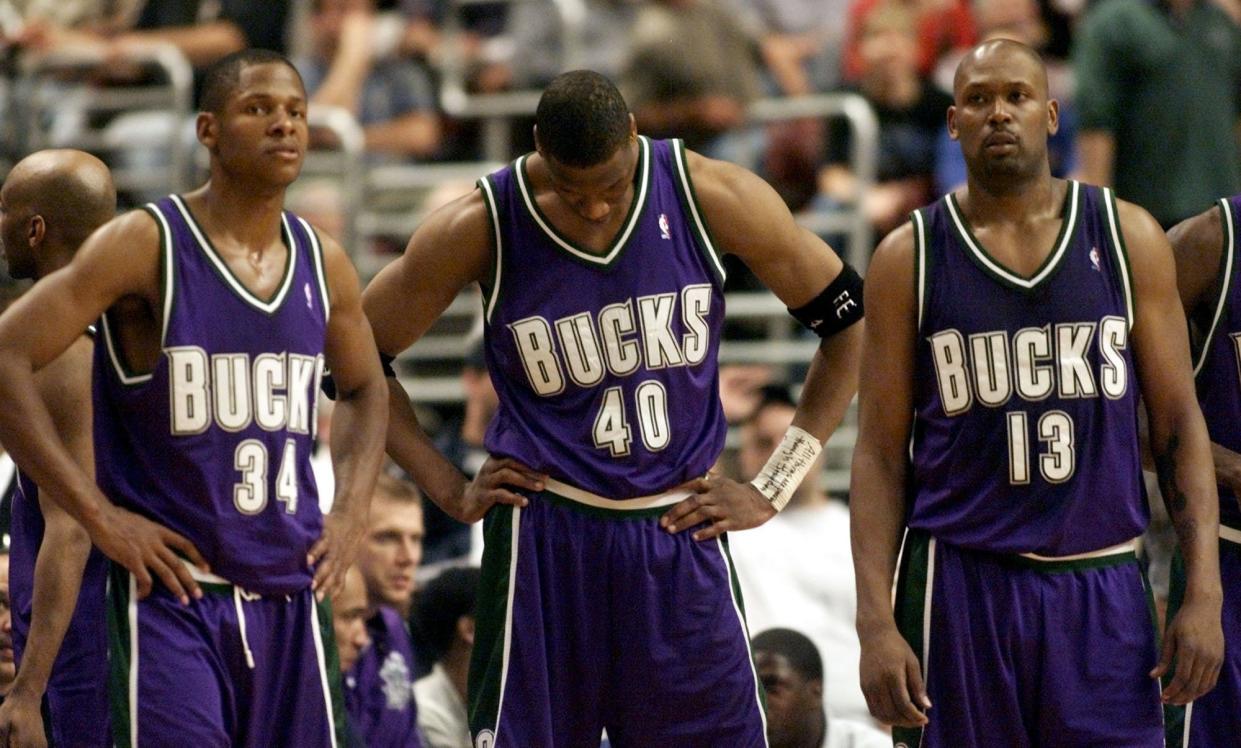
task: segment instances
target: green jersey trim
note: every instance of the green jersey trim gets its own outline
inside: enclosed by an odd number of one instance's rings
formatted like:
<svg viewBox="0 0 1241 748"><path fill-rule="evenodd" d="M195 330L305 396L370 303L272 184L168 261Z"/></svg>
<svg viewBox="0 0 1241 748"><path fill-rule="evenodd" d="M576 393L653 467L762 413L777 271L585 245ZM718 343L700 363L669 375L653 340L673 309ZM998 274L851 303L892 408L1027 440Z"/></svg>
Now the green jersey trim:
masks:
<svg viewBox="0 0 1241 748"><path fill-rule="evenodd" d="M927 253L927 241L925 219L920 208L912 212L912 218L915 235L914 273L915 289L917 329L921 333L926 305Z"/></svg>
<svg viewBox="0 0 1241 748"><path fill-rule="evenodd" d="M280 308L292 284L297 257L297 245L293 237L285 215L281 216L282 232L288 252L283 277L275 293L270 300L264 301L253 294L234 274L212 243L199 226L188 207L179 195L172 195L172 199L185 220L197 242L219 275L241 300L259 311L272 315Z"/></svg>
<svg viewBox="0 0 1241 748"><path fill-rule="evenodd" d="M323 306L325 323L330 322L331 302L328 286L323 249L316 230L304 219L300 217L295 217L309 238L311 245L311 254L316 279Z"/></svg>
<svg viewBox="0 0 1241 748"><path fill-rule="evenodd" d="M1223 240L1221 260L1222 272L1219 292L1212 321L1194 363L1193 373L1196 378L1205 364L1218 326L1223 316L1229 294L1234 280L1235 264L1235 221L1227 198L1219 200Z"/></svg>
<svg viewBox="0 0 1241 748"><path fill-rule="evenodd" d="M1079 212L1080 184L1070 180L1062 216L1066 214L1052 250L1033 276L1026 278L1014 273L999 262L987 251L973 234L963 215L954 193L946 196L945 201L954 226L960 239L967 249L969 255L984 272L1003 284L1024 291L1032 291L1052 275L1061 264L1076 228Z"/></svg>
<svg viewBox="0 0 1241 748"><path fill-rule="evenodd" d="M599 254L593 252L561 234L539 208L530 187L527 170L528 154L518 159L514 171L521 196L530 216L555 245L573 257L593 267L608 268L617 260L637 224L645 205L649 188L650 160L650 143L644 136L640 136L639 161L636 173L637 180L634 198L630 205L628 214L606 252Z"/></svg>
<svg viewBox="0 0 1241 748"><path fill-rule="evenodd" d="M1110 188L1103 188L1103 196L1107 217L1109 230L1114 250L1117 256L1117 265L1120 272L1125 300L1129 327L1131 330L1135 322L1135 313L1136 305L1132 287L1132 272L1127 250L1120 224L1118 210L1114 193Z"/></svg>
<svg viewBox="0 0 1241 748"><path fill-rule="evenodd" d="M701 250L711 266L715 269L718 282L722 285L726 278L726 271L721 259L722 255L718 250L706 221L688 168L684 142L679 139L670 142L680 188L678 192L682 200L683 208L690 217L694 235Z"/></svg>

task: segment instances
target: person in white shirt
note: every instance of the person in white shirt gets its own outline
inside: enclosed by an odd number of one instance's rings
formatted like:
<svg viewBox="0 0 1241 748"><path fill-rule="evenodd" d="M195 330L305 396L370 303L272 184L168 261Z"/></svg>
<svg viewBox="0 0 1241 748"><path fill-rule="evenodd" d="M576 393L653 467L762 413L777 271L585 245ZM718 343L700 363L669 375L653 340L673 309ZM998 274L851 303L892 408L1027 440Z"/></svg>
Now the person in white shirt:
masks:
<svg viewBox="0 0 1241 748"><path fill-rule="evenodd" d="M427 643L436 658L432 671L414 684L415 699L418 705L418 727L424 748L472 748L465 701L469 663L474 641L474 606L479 580L479 569L474 567L447 568L426 585L416 596L413 614L413 624L421 639Z"/></svg>

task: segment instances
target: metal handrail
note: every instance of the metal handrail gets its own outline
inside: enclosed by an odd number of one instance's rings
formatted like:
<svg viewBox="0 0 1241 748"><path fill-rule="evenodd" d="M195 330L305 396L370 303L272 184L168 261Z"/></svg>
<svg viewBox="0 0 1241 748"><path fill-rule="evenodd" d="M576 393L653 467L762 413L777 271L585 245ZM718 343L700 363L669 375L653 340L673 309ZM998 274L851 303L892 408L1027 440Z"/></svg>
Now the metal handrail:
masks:
<svg viewBox="0 0 1241 748"><path fill-rule="evenodd" d="M114 111L137 108L166 110L181 123L193 112L193 69L186 57L175 45L160 42L128 50L124 54L123 61L154 66L167 78L167 84L94 89L85 104L91 111ZM59 50L51 53L27 54L20 61L20 90L26 92L22 103L28 149L33 150L46 145L39 119L43 112L56 107L64 98L63 93L50 90L38 85L40 81L60 72L98 68L114 60L106 59L102 51L87 48ZM179 191L185 188L189 155L179 142L182 130L174 126L169 133L167 191ZM101 143L88 137L85 144L101 151ZM148 177L139 180L143 188L154 182ZM118 178L118 185L123 189L127 186Z"/></svg>
<svg viewBox="0 0 1241 748"><path fill-rule="evenodd" d="M334 150L339 153L339 169L332 170L332 174L340 178L344 216L343 235L338 237L346 251L352 255L357 251L358 232L355 218L363 201L365 134L357 120L348 110L337 107L317 105L308 109L307 120L309 127L327 130L333 134L338 145ZM322 154L322 151L312 151L308 158L314 154Z"/></svg>

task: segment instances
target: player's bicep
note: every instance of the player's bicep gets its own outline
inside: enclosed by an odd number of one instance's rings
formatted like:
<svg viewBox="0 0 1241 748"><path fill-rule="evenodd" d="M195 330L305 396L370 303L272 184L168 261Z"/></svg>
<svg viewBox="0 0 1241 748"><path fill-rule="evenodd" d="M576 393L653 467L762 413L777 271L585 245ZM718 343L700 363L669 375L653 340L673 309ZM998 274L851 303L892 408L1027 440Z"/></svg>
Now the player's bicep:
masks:
<svg viewBox="0 0 1241 748"><path fill-rule="evenodd" d="M1212 293L1220 290L1220 282L1227 282L1222 276L1222 262L1225 249L1232 249L1224 246L1225 236L1222 208L1218 204L1209 210L1178 223L1167 232L1167 238L1171 244L1176 268L1177 289L1186 315L1192 315L1204 305L1213 305Z"/></svg>
<svg viewBox="0 0 1241 748"><path fill-rule="evenodd" d="M913 417L913 391L916 330L917 321L913 288L913 231L907 226L896 231L881 243L868 269L864 300L868 311L862 346L859 392L859 450L889 458L904 453Z"/></svg>
<svg viewBox="0 0 1241 748"><path fill-rule="evenodd" d="M30 361L37 371L62 353L118 299L135 294L152 297L158 294L159 236L152 218L140 210L110 221L90 236L68 265L42 279L12 305L0 318L0 349L17 353Z"/></svg>
<svg viewBox="0 0 1241 748"><path fill-rule="evenodd" d="M481 195L477 191L434 212L413 235L404 254L386 266L368 285L363 295L363 309L372 326L379 350L389 355L399 354L424 334L467 284L487 277L493 257L491 245L490 225Z"/></svg>
<svg viewBox="0 0 1241 748"><path fill-rule="evenodd" d="M83 334L63 353L36 375L36 387L53 420L54 427L76 464L90 477L94 477L94 448L92 427L91 376L93 342ZM40 502L45 518L50 524L53 516L63 515L66 521L72 521L61 507L64 502L57 501L46 491L40 491Z"/></svg>
<svg viewBox="0 0 1241 748"><path fill-rule="evenodd" d="M1121 229L1124 233L1133 275L1135 318L1131 334L1142 395L1153 415L1164 403L1194 401L1188 334L1185 315L1177 288L1175 264L1171 247L1159 226L1148 213L1130 204L1120 202Z"/></svg>
<svg viewBox="0 0 1241 748"><path fill-rule="evenodd" d="M797 223L778 194L761 178L739 167L689 154L688 165L707 221L722 250L740 258L772 292L791 308L798 308L815 298L836 278L843 266L842 261L826 243Z"/></svg>
<svg viewBox="0 0 1241 748"><path fill-rule="evenodd" d="M371 328L363 311L358 276L347 256L334 240L323 238L325 266L331 303L325 343L325 359L338 391L344 396L371 383L382 382L383 377Z"/></svg>

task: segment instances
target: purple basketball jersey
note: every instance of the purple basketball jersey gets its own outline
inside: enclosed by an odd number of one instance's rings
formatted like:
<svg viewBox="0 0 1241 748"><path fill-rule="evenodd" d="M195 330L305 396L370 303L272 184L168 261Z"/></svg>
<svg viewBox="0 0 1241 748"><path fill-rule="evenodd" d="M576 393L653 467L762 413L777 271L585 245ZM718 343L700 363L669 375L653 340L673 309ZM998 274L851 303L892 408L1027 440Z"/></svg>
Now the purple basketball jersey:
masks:
<svg viewBox="0 0 1241 748"><path fill-rule="evenodd" d="M417 710L413 690L415 665L411 638L399 614L390 608L381 607L366 623L372 644L362 651L352 671L345 675L345 704L351 726L368 748L418 748L421 744L417 727Z"/></svg>
<svg viewBox="0 0 1241 748"><path fill-rule="evenodd" d="M47 689L51 744L106 746L110 737L108 692L100 686L108 678L107 625L105 602L108 562L98 549L92 547L86 563L75 609L53 666ZM13 493L9 582L14 655L19 669L31 630L35 565L44 539L45 521L40 507L37 485L19 472L17 489Z"/></svg>
<svg viewBox="0 0 1241 748"><path fill-rule="evenodd" d="M719 400L717 354L724 311L722 288L724 271L694 199L683 146L679 141L652 141L642 137L635 179L634 202L615 239L604 254L591 253L560 234L538 207L526 170L528 156L480 181L495 232L496 255L495 281L486 293L486 355L501 404L485 438L492 454L510 457L583 489L618 499L654 494L707 472L723 447L726 426Z"/></svg>
<svg viewBox="0 0 1241 748"><path fill-rule="evenodd" d="M1241 210L1241 195L1220 200L1221 222L1224 235L1223 256L1221 260L1222 280L1210 306L1210 325L1196 352L1194 369L1198 396L1212 441L1234 451L1241 451L1241 326L1241 280L1237 271L1238 240L1236 229ZM1221 524L1241 530L1241 509L1238 505L1238 498L1229 486L1222 483L1218 485Z"/></svg>
<svg viewBox="0 0 1241 748"><path fill-rule="evenodd" d="M1069 182L1063 228L1044 264L1030 279L1018 276L997 263L973 236L952 194L913 215L917 238L918 326L909 526L958 546L985 551L1063 556L1109 547L1141 535L1148 518L1137 440L1137 377L1129 339L1133 316L1132 285L1111 191Z"/></svg>
<svg viewBox="0 0 1241 748"><path fill-rule="evenodd" d="M130 373L106 314L95 350L94 388L96 460L99 486L113 501L165 525L192 540L216 574L241 587L260 594L286 594L308 587L312 576L305 557L323 527L310 461L328 312L328 296L320 245L308 223L286 211L282 218L282 234L289 253L284 277L270 300L258 299L238 281L195 221L183 199L174 195L145 207L158 223L162 246L162 354L152 373Z"/></svg>

